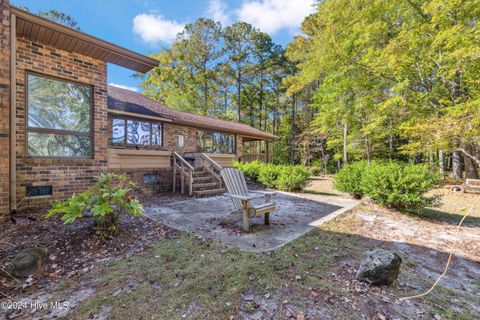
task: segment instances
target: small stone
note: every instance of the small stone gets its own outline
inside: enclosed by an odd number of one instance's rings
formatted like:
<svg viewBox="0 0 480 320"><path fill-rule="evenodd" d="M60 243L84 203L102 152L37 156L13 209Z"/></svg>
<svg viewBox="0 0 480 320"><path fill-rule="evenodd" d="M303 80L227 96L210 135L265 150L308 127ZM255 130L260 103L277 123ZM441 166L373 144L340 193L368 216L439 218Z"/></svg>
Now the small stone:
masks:
<svg viewBox="0 0 480 320"><path fill-rule="evenodd" d="M296 275L295 279L297 280L301 280L301 276L300 275Z"/></svg>

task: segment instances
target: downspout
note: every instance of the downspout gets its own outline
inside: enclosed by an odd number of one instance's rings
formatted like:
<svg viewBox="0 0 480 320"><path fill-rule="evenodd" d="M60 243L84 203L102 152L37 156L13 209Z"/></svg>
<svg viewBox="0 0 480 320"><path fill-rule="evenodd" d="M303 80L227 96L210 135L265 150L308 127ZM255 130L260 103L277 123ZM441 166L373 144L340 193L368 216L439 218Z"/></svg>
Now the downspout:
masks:
<svg viewBox="0 0 480 320"><path fill-rule="evenodd" d="M16 196L16 16L11 13L10 26L10 48L11 52L10 57L10 90L11 88L10 97L10 212L12 213L16 212L17 207Z"/></svg>

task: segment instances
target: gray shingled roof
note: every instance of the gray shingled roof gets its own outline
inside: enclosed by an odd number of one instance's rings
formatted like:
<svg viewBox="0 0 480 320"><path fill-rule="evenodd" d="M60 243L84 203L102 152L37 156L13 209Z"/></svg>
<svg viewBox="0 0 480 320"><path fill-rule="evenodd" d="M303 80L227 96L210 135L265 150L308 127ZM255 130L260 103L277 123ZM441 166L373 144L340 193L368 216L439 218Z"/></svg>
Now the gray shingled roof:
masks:
<svg viewBox="0 0 480 320"><path fill-rule="evenodd" d="M193 127L240 134L261 139L278 139L275 135L263 131L244 124L222 120L206 116L192 114L172 109L141 94L136 92L112 86L108 86L108 109L119 110L134 113L141 115L157 116L172 119L174 123L180 124Z"/></svg>

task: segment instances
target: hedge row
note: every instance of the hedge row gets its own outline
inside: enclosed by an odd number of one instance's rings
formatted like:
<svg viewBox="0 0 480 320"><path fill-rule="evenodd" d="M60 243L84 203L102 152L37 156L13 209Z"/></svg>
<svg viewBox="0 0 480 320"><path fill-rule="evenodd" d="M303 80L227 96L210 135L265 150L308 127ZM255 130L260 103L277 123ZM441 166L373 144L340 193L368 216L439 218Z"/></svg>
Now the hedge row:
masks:
<svg viewBox="0 0 480 320"><path fill-rule="evenodd" d="M365 195L371 198L375 203L403 211L415 212L424 207L434 207L440 204L438 196L429 197L425 196L425 193L439 185L441 180L441 175L437 172L431 172L427 166L423 165L408 164L399 162L374 162L368 165L366 161L361 161L346 165L336 174L334 182L334 187L339 190L350 194L356 198L361 198Z"/></svg>
<svg viewBox="0 0 480 320"><path fill-rule="evenodd" d="M308 182L311 173L309 169L303 166L274 165L274 164L265 163L257 161L245 163L235 162L234 166L238 169L244 172L245 176L252 180L260 183L268 188L273 188L286 191L295 191L302 190Z"/></svg>

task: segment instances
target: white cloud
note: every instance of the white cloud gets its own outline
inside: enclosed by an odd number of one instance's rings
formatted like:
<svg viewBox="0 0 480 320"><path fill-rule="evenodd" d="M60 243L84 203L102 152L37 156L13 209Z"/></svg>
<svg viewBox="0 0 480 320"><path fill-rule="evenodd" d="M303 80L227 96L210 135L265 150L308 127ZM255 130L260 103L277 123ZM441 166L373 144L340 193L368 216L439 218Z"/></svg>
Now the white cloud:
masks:
<svg viewBox="0 0 480 320"><path fill-rule="evenodd" d="M251 0L243 3L236 12L239 20L250 23L264 32L273 33L283 29L295 30L299 27L304 18L315 11L315 0Z"/></svg>
<svg viewBox="0 0 480 320"><path fill-rule="evenodd" d="M112 83L108 83L108 85L120 88L125 89L136 92L138 92L138 88L124 85L111 82Z"/></svg>
<svg viewBox="0 0 480 320"><path fill-rule="evenodd" d="M143 13L134 17L133 22L133 31L141 37L145 41L152 44L156 44L159 42L170 43L174 41L178 33L182 31L184 27L184 23L179 23L174 20L168 20L163 17L164 16L151 14Z"/></svg>
<svg viewBox="0 0 480 320"><path fill-rule="evenodd" d="M223 26L229 25L231 23L231 19L230 14L226 11L228 10L227 5L220 0L210 0L207 9L205 13L207 17L212 19L212 20L220 22Z"/></svg>

